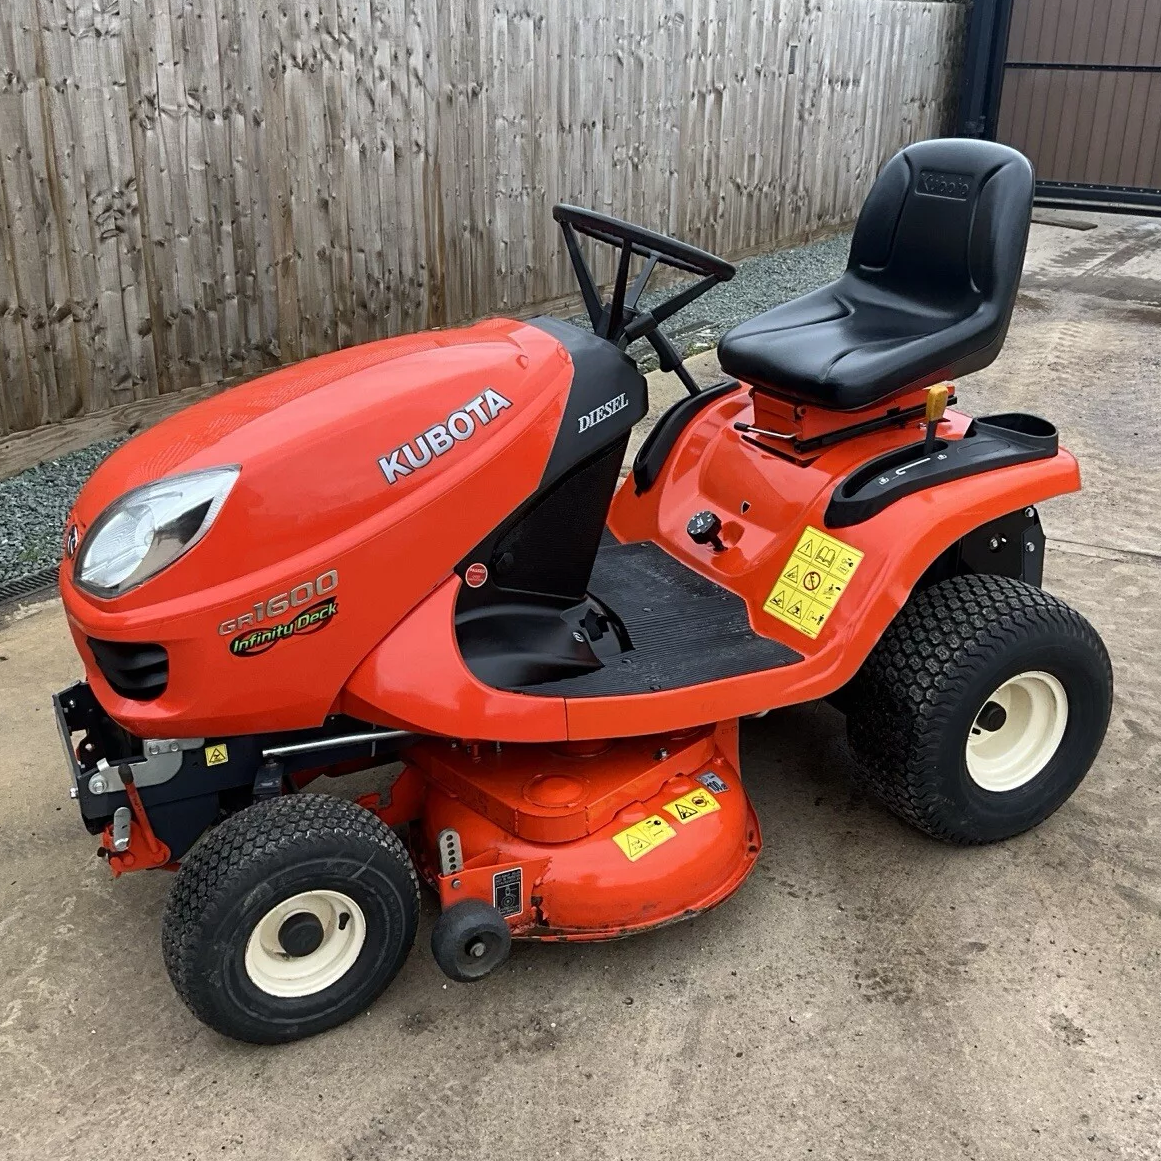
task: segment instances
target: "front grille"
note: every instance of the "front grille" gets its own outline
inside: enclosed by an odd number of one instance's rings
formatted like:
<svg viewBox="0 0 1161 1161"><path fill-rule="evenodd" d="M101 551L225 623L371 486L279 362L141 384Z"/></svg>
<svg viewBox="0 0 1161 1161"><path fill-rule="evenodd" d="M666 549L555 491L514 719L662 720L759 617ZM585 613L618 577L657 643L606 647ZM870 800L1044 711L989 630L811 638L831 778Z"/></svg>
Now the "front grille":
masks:
<svg viewBox="0 0 1161 1161"><path fill-rule="evenodd" d="M168 680L168 655L163 646L151 643L110 642L89 638L88 644L105 679L119 696L138 701L152 700L165 692Z"/></svg>

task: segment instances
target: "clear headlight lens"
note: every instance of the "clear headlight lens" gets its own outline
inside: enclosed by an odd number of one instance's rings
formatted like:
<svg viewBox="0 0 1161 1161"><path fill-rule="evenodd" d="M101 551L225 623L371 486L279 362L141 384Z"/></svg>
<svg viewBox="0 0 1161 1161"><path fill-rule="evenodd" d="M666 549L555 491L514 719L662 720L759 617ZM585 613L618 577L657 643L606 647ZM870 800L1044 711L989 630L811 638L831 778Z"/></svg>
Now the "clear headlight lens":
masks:
<svg viewBox="0 0 1161 1161"><path fill-rule="evenodd" d="M240 472L239 466L226 466L166 478L130 491L106 508L87 532L79 552L73 580L82 589L100 598L117 597L147 580L179 558L205 535L221 508Z"/></svg>

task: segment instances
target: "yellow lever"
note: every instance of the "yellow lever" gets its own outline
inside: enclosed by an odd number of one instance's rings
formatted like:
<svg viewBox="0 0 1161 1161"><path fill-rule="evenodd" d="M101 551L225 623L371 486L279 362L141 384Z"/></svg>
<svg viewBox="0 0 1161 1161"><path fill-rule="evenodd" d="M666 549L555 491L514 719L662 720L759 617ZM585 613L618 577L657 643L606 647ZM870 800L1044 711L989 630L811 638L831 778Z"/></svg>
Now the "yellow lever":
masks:
<svg viewBox="0 0 1161 1161"><path fill-rule="evenodd" d="M926 420L928 424L938 423L943 417L947 406L949 395L949 385L944 383L928 387L926 401Z"/></svg>
<svg viewBox="0 0 1161 1161"><path fill-rule="evenodd" d="M924 443L924 455L930 455L934 448L938 424L945 414L949 396L949 384L941 383L927 388L926 403L926 420L927 426Z"/></svg>

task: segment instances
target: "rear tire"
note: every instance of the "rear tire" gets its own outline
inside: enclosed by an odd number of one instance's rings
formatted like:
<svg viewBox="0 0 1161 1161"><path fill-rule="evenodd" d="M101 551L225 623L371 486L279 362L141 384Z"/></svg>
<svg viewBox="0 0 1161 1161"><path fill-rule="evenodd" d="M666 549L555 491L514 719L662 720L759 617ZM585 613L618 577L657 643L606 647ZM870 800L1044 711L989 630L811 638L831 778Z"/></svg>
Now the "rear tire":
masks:
<svg viewBox="0 0 1161 1161"><path fill-rule="evenodd" d="M372 813L348 801L320 794L298 794L258 803L235 814L202 837L183 862L172 887L162 922L163 957L179 996L200 1020L224 1035L255 1043L285 1042L312 1035L342 1023L369 1005L398 973L414 941L418 919L418 881L410 859L397 836Z"/></svg>
<svg viewBox="0 0 1161 1161"><path fill-rule="evenodd" d="M1009 838L1039 824L1067 800L1085 776L1103 741L1111 709L1113 677L1106 649L1090 623L1066 605L1037 587L1004 576L970 575L951 578L913 595L881 638L858 675L847 724L858 780L899 816L934 837L961 844L983 844Z"/></svg>

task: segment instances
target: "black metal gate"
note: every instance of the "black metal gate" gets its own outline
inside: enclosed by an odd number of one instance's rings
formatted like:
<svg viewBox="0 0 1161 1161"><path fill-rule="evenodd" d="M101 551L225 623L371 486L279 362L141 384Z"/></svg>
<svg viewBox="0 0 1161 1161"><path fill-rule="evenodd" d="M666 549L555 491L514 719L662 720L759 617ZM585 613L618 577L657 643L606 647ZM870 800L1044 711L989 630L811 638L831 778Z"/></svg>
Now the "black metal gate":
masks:
<svg viewBox="0 0 1161 1161"><path fill-rule="evenodd" d="M1161 208L1161 0L975 0L969 20L959 130L963 135L988 138L1011 144L1029 156L1037 170L1037 201L1043 205L1092 205L1104 208Z"/></svg>

